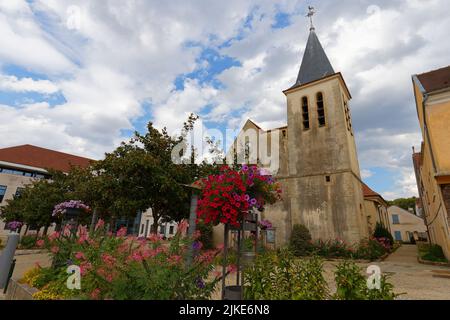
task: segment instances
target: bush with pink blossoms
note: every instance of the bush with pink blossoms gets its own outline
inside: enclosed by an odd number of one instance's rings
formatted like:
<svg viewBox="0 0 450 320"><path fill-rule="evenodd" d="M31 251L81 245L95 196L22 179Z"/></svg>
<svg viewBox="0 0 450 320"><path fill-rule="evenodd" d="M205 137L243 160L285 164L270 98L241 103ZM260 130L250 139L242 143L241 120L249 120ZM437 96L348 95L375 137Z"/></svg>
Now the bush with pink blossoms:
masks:
<svg viewBox="0 0 450 320"><path fill-rule="evenodd" d="M50 249L54 259L53 268L57 275L69 265L79 265L81 274L81 290L73 290L73 297L88 299L113 299L117 300L128 299L136 300L147 299L208 299L215 290L217 283L221 280L221 276L211 276L213 271L215 258L221 251L217 249L201 251L191 259L191 263L187 264L190 248L196 248L195 253L202 247L197 238L190 238L185 235L183 222L177 234L168 241L163 241L158 235L153 235L147 239L139 239L135 237L127 237L121 229L114 235L108 232L102 223L97 224L94 232L88 232L86 227L79 227L75 238L67 228L61 232L49 236L46 246ZM199 236L198 231L194 237Z"/></svg>

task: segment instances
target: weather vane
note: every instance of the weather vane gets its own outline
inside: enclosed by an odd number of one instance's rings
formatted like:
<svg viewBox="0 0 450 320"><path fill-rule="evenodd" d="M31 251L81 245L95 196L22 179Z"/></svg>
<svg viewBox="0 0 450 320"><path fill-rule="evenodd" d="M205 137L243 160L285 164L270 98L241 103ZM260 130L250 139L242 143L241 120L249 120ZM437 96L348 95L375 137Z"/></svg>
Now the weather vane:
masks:
<svg viewBox="0 0 450 320"><path fill-rule="evenodd" d="M309 13L308 11L307 17L311 18L310 19L310 21L311 25L310 30L314 30L315 29L313 23L313 16L316 12L314 7L312 6L308 6Z"/></svg>

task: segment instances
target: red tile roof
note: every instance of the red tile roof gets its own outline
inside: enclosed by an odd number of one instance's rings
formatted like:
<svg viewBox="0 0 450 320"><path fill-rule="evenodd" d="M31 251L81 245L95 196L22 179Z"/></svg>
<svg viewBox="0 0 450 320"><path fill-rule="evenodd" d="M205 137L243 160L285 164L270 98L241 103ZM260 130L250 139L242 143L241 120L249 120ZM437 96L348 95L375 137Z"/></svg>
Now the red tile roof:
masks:
<svg viewBox="0 0 450 320"><path fill-rule="evenodd" d="M380 195L374 191L364 183L362 183L362 188L364 197L372 197L370 196L378 197L382 198L381 195Z"/></svg>
<svg viewBox="0 0 450 320"><path fill-rule="evenodd" d="M450 88L450 66L439 69L421 74L417 75L417 77L427 93L447 88Z"/></svg>
<svg viewBox="0 0 450 320"><path fill-rule="evenodd" d="M69 171L71 166L86 167L94 160L73 155L30 145L22 145L18 146L0 149L0 161L2 161L45 169L52 169L67 172Z"/></svg>

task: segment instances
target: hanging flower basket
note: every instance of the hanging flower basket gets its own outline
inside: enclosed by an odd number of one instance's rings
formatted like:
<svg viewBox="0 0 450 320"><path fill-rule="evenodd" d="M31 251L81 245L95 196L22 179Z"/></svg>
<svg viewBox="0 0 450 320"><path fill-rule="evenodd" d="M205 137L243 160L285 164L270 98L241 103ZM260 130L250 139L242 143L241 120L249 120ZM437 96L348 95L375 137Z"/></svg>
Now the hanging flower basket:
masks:
<svg viewBox="0 0 450 320"><path fill-rule="evenodd" d="M82 201L78 200L71 200L59 204L55 206L53 212L52 216L57 217L64 217L65 220L77 219L81 214L86 213L90 213L91 211L90 207L83 203Z"/></svg>
<svg viewBox="0 0 450 320"><path fill-rule="evenodd" d="M202 180L203 188L198 202L197 211L198 218L204 220L205 223L210 223L216 225L220 223L227 224L231 227L239 228L243 220L252 221L256 221L256 216L248 211L255 209L262 210L266 204L271 204L281 199L281 190L279 184L275 183L273 177L267 174L262 170L255 166L244 166L238 171L226 166L222 166L220 174L207 176L209 177Z"/></svg>

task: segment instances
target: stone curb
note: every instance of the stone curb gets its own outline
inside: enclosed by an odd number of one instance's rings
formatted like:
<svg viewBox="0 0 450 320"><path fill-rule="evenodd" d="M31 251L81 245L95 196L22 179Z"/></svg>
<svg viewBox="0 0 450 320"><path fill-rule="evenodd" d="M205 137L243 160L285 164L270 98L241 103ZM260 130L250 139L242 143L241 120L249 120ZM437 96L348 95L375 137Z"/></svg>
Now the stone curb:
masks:
<svg viewBox="0 0 450 320"><path fill-rule="evenodd" d="M419 257L417 257L418 262L422 264L428 265L441 266L446 267L450 267L450 263L442 262L436 262L432 261L424 260Z"/></svg>
<svg viewBox="0 0 450 320"><path fill-rule="evenodd" d="M26 255L37 254L47 253L50 251L43 249L25 249L23 250L16 250L15 255L16 256Z"/></svg>

